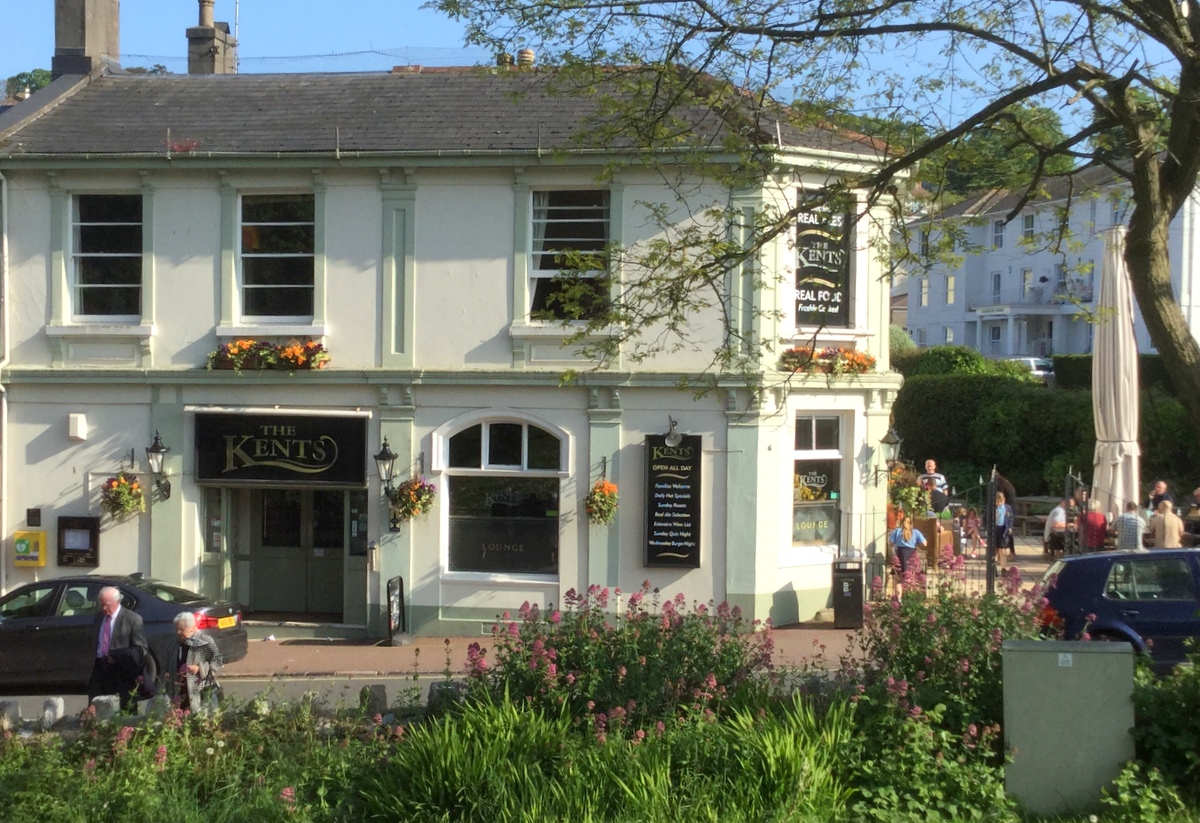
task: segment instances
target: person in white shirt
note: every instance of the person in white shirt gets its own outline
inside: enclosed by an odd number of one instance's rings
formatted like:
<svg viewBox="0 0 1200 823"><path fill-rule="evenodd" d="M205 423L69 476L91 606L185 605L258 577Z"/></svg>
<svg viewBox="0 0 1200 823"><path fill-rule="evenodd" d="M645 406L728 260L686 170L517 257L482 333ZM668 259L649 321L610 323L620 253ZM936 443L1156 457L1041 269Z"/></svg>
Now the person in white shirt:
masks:
<svg viewBox="0 0 1200 823"><path fill-rule="evenodd" d="M1049 514L1044 529L1043 538L1044 554L1050 555L1061 554L1065 552L1065 536L1067 529L1067 501L1063 498Z"/></svg>

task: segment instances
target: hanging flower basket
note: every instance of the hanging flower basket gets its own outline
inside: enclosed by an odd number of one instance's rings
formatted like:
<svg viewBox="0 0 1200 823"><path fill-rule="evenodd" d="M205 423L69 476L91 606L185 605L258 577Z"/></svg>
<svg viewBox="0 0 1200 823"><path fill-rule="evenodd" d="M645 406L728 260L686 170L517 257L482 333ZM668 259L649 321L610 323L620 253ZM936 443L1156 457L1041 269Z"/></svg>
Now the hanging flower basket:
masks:
<svg viewBox="0 0 1200 823"><path fill-rule="evenodd" d="M411 478L400 483L389 492L389 504L393 521L399 523L406 522L431 510L436 498L436 487L422 478Z"/></svg>
<svg viewBox="0 0 1200 823"><path fill-rule="evenodd" d="M870 373L875 370L876 360L872 355L852 349L832 347L817 349L810 347L794 347L786 350L780 356L779 369L783 371L810 373L824 373L837 375Z"/></svg>
<svg viewBox="0 0 1200 823"><path fill-rule="evenodd" d="M617 485L605 479L596 482L585 498L585 506L590 523L594 525L609 525L615 517L618 507L618 490Z"/></svg>
<svg viewBox="0 0 1200 823"><path fill-rule="evenodd" d="M106 480L101 489L100 505L102 510L114 519L120 519L145 510L145 494L136 476L122 471Z"/></svg>

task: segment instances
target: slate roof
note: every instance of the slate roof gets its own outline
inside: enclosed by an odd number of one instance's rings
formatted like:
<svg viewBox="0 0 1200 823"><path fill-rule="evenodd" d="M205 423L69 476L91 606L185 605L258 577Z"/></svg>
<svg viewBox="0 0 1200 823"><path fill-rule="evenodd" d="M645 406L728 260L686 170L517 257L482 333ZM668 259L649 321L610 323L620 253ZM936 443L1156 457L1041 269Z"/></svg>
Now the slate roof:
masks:
<svg viewBox="0 0 1200 823"><path fill-rule="evenodd" d="M596 99L549 93L550 72L473 69L413 69L389 73L240 75L100 75L33 117L15 125L0 119L0 157L164 155L169 142L177 153L185 146L200 156L322 153L440 154L451 155L547 151L577 147L572 138L584 120L599 113ZM861 137L831 130L801 131L785 124L779 127L784 146L876 156ZM692 135L703 141L719 140L727 126L712 110L689 111ZM630 145L618 139L607 148L619 150ZM774 138L774 121L766 131Z"/></svg>
<svg viewBox="0 0 1200 823"><path fill-rule="evenodd" d="M1102 164L1090 164L1079 168L1068 174L1047 177L1040 183L1044 192L1030 199L1030 206L1063 201L1069 196L1077 197L1120 182L1122 178L1112 169ZM942 210L938 216L945 218L989 215L1006 216L1017 204L1023 192L1018 190L990 189L973 195ZM928 220L927 216L916 222L924 222Z"/></svg>

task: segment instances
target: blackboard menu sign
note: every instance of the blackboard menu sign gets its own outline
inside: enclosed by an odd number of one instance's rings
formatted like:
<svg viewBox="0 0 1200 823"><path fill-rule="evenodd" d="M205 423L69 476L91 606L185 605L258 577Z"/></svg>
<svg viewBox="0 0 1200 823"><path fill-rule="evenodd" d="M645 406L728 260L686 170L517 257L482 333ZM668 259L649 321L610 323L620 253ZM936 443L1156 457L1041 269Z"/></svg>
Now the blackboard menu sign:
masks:
<svg viewBox="0 0 1200 823"><path fill-rule="evenodd" d="M811 325L844 327L850 325L850 268L845 215L824 210L799 212L796 246L797 253L796 272L796 325L801 326Z"/></svg>
<svg viewBox="0 0 1200 823"><path fill-rule="evenodd" d="M701 469L700 465L702 438L697 435L683 436L679 445L667 446L664 435L651 435L646 438L646 541L645 566L700 568Z"/></svg>

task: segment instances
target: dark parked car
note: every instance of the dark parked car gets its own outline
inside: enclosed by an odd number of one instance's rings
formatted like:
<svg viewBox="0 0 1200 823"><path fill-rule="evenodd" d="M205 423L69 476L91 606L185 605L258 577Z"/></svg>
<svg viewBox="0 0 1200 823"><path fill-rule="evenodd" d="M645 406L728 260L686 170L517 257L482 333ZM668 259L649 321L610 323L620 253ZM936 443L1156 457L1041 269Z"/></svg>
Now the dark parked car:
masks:
<svg viewBox="0 0 1200 823"><path fill-rule="evenodd" d="M182 610L195 613L198 629L214 638L226 662L238 661L247 654L247 636L237 603L215 602L192 591L141 576L113 577L88 575L58 578L24 585L0 598L0 694L86 694L86 684L93 666L99 591L106 586L116 586L122 593L122 608L130 608L143 618L147 641L161 673L173 659L177 643L173 620Z"/></svg>
<svg viewBox="0 0 1200 823"><path fill-rule="evenodd" d="M1150 652L1156 671L1167 671L1186 658L1186 639L1200 636L1200 549L1169 549L1168 550L1103 552L1062 558L1052 564L1044 576L1049 604L1046 618L1061 623L1066 639L1077 639L1085 629L1095 639L1129 641L1138 653ZM1088 615L1095 618L1088 624Z"/></svg>

